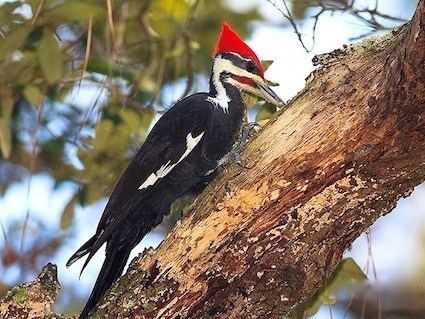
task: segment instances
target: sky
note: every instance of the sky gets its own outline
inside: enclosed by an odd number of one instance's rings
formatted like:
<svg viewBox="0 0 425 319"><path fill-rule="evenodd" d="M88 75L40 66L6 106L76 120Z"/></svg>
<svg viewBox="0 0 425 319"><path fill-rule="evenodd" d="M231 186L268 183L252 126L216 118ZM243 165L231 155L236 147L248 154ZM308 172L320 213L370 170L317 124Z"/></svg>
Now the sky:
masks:
<svg viewBox="0 0 425 319"><path fill-rule="evenodd" d="M315 54L328 52L340 47L351 38L369 31L356 20L339 15L322 17L317 27L317 37L314 50L308 54L302 47L292 29L280 27L285 22L279 12L270 4L263 0L230 1L229 4L240 11L260 3L260 9L267 21L254 23L253 34L247 41L261 59L275 61L266 73L266 77L281 84L275 90L284 100L288 100L303 88L308 75L314 68L310 60ZM379 219L370 231L373 257L377 270L378 281L383 283L401 280L414 270L417 252L420 248L418 238L425 230L425 184L421 184L408 198L400 200L393 212ZM1 220L5 228L10 227L13 220L17 218L24 218L30 206L32 216L39 216L53 227L59 224L60 213L73 193L73 186L66 184L55 190L51 179L41 175L17 185L12 186L0 200ZM73 233L69 234L64 246L51 261L58 265L59 279L63 285L73 285L79 289L78 293L87 297L103 260L103 252L97 253L79 281L79 274L83 260L66 269L65 263L72 253L82 245L94 231L106 202L105 200L86 208L77 208L75 216L75 225ZM380 1L380 10L409 19L414 11L414 5L402 0ZM346 256L352 256L361 267L365 267L370 257L366 235L363 235L354 242ZM68 98L70 102L91 105L99 93L97 89L88 89L83 86L78 93L71 94ZM149 235L134 249L130 260L147 246L156 246L161 242L164 232L163 226L159 226L154 232ZM178 87L170 89L168 98L170 102L179 97L181 93ZM314 318L329 318L329 309L325 306ZM307 35L311 27L311 23L305 23L302 32ZM12 282L15 274L7 273L8 279ZM364 6L372 2L364 0ZM200 89L207 89L206 84Z"/></svg>

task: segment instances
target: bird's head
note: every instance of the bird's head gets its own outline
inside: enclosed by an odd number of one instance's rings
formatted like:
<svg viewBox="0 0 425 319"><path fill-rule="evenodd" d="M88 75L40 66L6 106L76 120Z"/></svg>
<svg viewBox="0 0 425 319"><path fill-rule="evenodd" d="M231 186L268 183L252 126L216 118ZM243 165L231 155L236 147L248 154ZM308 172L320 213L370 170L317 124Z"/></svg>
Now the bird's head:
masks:
<svg viewBox="0 0 425 319"><path fill-rule="evenodd" d="M220 86L219 81L228 83L236 87L241 91L249 93L281 107L284 103L280 98L270 87L273 83L264 79L264 69L259 59L255 53L227 23L223 21L221 32L216 45L212 53L214 60L213 65L212 84L216 86Z"/></svg>

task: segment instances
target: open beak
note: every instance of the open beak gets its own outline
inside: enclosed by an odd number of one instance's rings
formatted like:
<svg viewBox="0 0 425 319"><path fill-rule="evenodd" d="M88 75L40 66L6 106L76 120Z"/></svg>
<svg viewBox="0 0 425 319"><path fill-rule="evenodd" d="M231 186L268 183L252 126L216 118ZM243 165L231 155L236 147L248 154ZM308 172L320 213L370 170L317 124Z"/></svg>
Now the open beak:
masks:
<svg viewBox="0 0 425 319"><path fill-rule="evenodd" d="M284 103L282 99L269 87L272 86L276 86L279 84L260 78L254 81L257 87L260 92L262 98L268 102L272 103L278 107L283 107Z"/></svg>

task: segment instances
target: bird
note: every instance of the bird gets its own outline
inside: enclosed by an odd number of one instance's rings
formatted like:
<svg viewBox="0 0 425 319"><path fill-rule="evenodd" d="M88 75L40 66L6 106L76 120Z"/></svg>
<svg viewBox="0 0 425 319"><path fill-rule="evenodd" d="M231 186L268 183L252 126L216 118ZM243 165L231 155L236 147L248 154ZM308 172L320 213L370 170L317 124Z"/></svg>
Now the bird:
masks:
<svg viewBox="0 0 425 319"><path fill-rule="evenodd" d="M220 34L212 53L213 57L209 91L190 95L177 102L157 121L116 185L103 212L94 235L73 254L67 263L67 267L79 259L87 255L81 274L98 249L106 243L105 259L88 300L78 319L85 319L104 294L121 275L133 248L154 228L162 222L163 216L169 214L172 203L185 196L192 194L199 194L215 177L224 158L232 151L232 147L237 139L246 116L246 106L242 97L242 93L248 93L280 107L285 103L270 87L272 82L265 79L263 66L255 53L230 26L227 22L222 22Z"/></svg>

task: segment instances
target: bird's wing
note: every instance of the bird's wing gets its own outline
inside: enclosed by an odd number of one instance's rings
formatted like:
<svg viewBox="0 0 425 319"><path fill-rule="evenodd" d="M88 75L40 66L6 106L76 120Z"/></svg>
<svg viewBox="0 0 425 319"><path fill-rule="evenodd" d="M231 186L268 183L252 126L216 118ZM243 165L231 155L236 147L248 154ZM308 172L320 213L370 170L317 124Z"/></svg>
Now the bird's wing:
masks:
<svg viewBox="0 0 425 319"><path fill-rule="evenodd" d="M181 161L188 156L191 151L200 143L206 129L209 125L210 118L213 110L208 103L202 103L205 99L203 94L196 94L178 102L163 115L154 126L143 144L134 158L129 165L120 179L117 183L112 193L99 223L97 232L115 217L118 210L134 199L145 199L149 194L152 186L172 171L175 166Z"/></svg>
<svg viewBox="0 0 425 319"><path fill-rule="evenodd" d="M213 111L208 103L202 103L205 99L204 94L196 94L188 98L181 100L162 116L155 125L142 146L116 185L105 208L90 247L86 247L84 251L77 251L67 264L69 265L84 255L89 254L81 271L82 271L96 252L131 214L135 212L149 195L154 184L171 172L178 163L184 160L201 141L206 129L209 125L210 118Z"/></svg>

